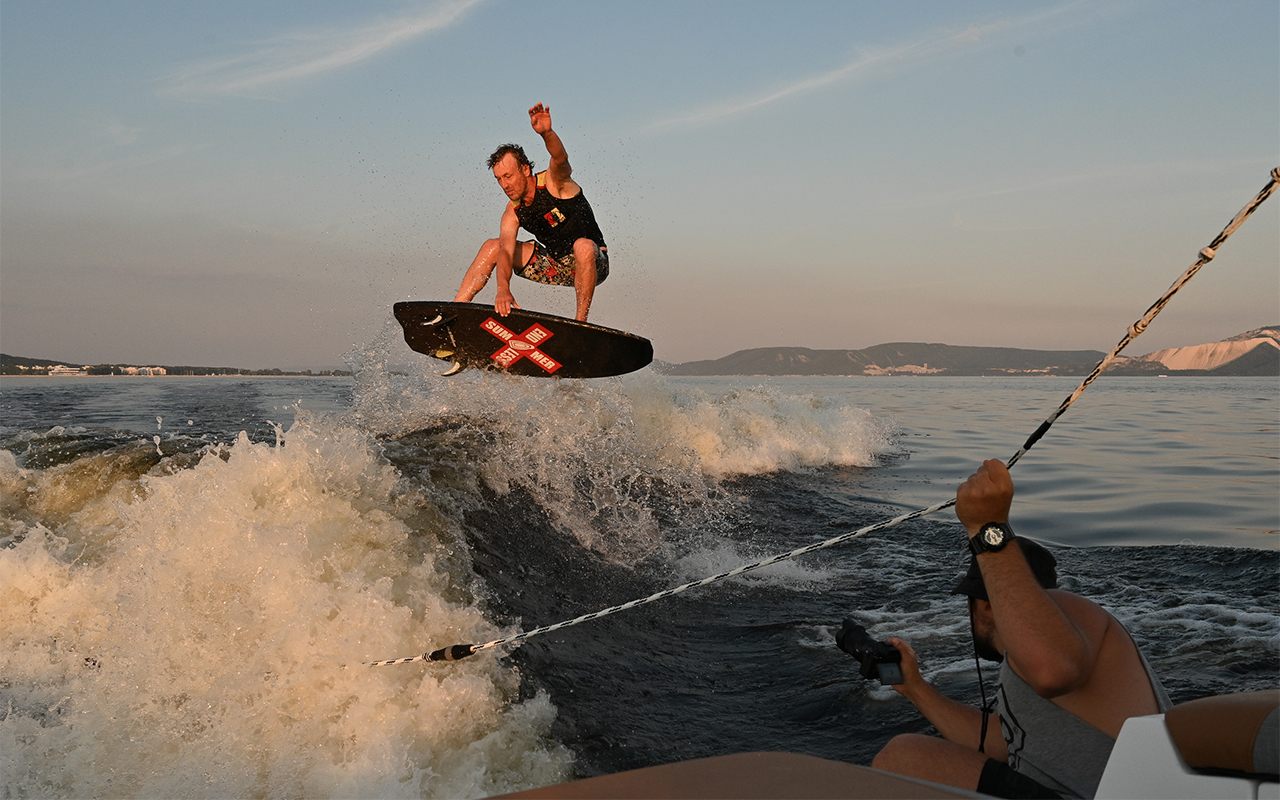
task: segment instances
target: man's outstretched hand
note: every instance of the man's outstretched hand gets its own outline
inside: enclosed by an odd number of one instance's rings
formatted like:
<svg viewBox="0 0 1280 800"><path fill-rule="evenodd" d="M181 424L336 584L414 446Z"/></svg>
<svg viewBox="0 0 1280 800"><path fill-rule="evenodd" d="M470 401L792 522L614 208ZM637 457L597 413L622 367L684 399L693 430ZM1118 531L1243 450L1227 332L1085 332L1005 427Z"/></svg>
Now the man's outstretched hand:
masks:
<svg viewBox="0 0 1280 800"><path fill-rule="evenodd" d="M552 125L549 106L544 106L541 102L529 109L531 124L535 132L540 135L544 134L552 129Z"/></svg>

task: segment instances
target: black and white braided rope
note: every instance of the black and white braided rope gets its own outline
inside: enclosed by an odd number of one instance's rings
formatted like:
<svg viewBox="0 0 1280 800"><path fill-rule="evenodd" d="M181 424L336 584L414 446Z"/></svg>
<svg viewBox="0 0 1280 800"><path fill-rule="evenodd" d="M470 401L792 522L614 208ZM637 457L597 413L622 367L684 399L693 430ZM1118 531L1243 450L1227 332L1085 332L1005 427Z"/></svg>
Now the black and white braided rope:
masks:
<svg viewBox="0 0 1280 800"><path fill-rule="evenodd" d="M483 650L518 643L535 636L587 622L654 602L691 590L824 549L949 508L955 504L954 498L941 503L858 529L841 535L698 580L660 591L649 596L606 608L568 620L522 632L482 644L459 644L415 656L381 661L365 662L365 666L383 666L420 661L456 661ZM1043 436L1052 425L1101 374L1130 342L1142 333L1179 290L1214 256L1221 245L1280 184L1280 166L1271 171L1269 182L1233 219L1209 245L1200 251L1199 257L1146 312L1140 319L1132 324L1115 348L1104 357L1080 385L1036 430L1007 463L1010 468Z"/></svg>

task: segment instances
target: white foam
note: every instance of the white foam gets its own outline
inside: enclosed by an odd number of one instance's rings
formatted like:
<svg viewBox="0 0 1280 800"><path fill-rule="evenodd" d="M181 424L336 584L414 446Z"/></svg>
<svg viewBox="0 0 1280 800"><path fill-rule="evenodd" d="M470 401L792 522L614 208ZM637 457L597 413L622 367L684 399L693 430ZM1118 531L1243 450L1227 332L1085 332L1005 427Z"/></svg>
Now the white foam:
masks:
<svg viewBox="0 0 1280 800"><path fill-rule="evenodd" d="M546 736L555 711L545 697L519 702L517 673L488 653L457 663L368 668L359 663L503 635L472 604L463 579L437 568L431 531L412 536L403 519L429 497L403 491L397 474L360 431L310 418L284 434L280 447L240 440L209 453L192 469L132 476L110 470L110 457L97 456L46 470L19 470L6 458L0 465L8 519L18 520L12 546L0 551L0 666L8 708L0 714L0 764L6 792L19 796L410 796L473 797L555 782L566 776L571 756ZM82 491L62 506L41 495L62 491L74 472Z"/></svg>
<svg viewBox="0 0 1280 800"><path fill-rule="evenodd" d="M672 382L648 369L619 378L588 381L535 380L471 371L442 379L436 372L442 362L415 355L407 364L391 367L399 325L385 330L378 341L348 359L357 376L350 422L380 435L396 436L449 423L488 435L490 447L469 449L477 479L503 495L516 487L528 492L557 528L574 536L580 544L616 561L631 563L652 552L664 538L652 509L663 508L677 525L698 526L717 514L716 485L719 478L832 465L871 465L880 454L896 450L896 426L840 399L793 395L762 387L738 390L716 398Z"/></svg>
<svg viewBox="0 0 1280 800"><path fill-rule="evenodd" d="M870 466L879 455L894 451L897 429L890 420L873 417L866 409L848 405L842 398L790 394L771 387L737 388L717 397L692 388L676 388L649 372L632 379L634 397L641 412L640 423L653 440L690 448L697 454L702 470L710 476L747 475L829 465Z"/></svg>
<svg viewBox="0 0 1280 800"><path fill-rule="evenodd" d="M753 563L775 553L746 553L735 543L721 542L701 548L677 559L674 578L685 583L735 569L745 564ZM824 585L830 581L837 572L834 567L820 568L792 559L757 569L732 579L774 586L802 588Z"/></svg>

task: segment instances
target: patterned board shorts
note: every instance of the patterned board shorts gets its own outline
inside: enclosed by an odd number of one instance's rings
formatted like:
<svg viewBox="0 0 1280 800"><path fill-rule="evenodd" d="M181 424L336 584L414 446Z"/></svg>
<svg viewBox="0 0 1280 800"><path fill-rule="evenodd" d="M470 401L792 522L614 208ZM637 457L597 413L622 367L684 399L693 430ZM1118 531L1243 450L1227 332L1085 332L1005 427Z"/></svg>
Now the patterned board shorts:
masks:
<svg viewBox="0 0 1280 800"><path fill-rule="evenodd" d="M574 286L575 256L571 253L559 259L554 259L541 243L534 241L534 251L528 263L522 267L514 270L515 274L535 282L560 286ZM596 285L602 284L609 275L609 264L607 251L600 249L596 261Z"/></svg>

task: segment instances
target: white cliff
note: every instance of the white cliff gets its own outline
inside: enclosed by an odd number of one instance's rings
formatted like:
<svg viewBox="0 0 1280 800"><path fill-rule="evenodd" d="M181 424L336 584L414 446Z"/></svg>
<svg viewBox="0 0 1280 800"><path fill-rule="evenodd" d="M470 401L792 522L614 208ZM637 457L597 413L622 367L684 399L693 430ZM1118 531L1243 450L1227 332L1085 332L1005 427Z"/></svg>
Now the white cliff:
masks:
<svg viewBox="0 0 1280 800"><path fill-rule="evenodd" d="M1141 356L1139 360L1158 361L1170 370L1210 370L1237 359L1258 347L1280 348L1280 328L1262 328L1220 342L1160 350Z"/></svg>

